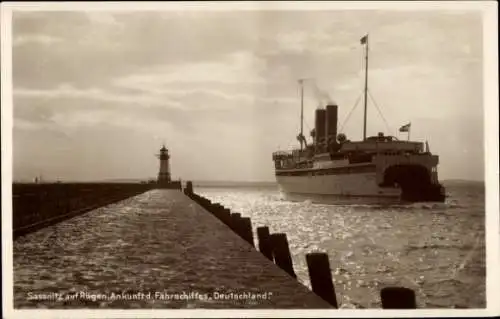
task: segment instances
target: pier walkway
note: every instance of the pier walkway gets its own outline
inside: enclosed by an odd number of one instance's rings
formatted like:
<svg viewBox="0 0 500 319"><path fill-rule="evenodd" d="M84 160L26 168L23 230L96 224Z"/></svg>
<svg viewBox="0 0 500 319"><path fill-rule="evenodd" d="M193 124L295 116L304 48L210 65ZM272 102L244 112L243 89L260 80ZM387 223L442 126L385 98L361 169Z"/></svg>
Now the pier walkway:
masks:
<svg viewBox="0 0 500 319"><path fill-rule="evenodd" d="M221 222L178 190L155 189L45 228L17 239L14 243L14 308L237 308L331 308L330 305L275 265Z"/></svg>

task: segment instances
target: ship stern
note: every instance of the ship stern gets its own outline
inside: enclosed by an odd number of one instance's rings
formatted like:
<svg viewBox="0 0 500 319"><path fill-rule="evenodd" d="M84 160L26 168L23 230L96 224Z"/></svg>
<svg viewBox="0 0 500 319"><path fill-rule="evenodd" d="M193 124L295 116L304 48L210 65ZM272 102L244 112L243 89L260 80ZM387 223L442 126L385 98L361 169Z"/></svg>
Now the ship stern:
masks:
<svg viewBox="0 0 500 319"><path fill-rule="evenodd" d="M446 197L444 186L438 181L437 172L438 156L427 154L416 154L414 155L394 155L380 156L376 159L377 171L377 178L378 182L381 187L397 187L401 189L401 200L407 202L444 202Z"/></svg>
<svg viewBox="0 0 500 319"><path fill-rule="evenodd" d="M446 195L444 186L440 184L430 184L423 187L402 187L401 198L402 201L411 202L444 202L446 198Z"/></svg>

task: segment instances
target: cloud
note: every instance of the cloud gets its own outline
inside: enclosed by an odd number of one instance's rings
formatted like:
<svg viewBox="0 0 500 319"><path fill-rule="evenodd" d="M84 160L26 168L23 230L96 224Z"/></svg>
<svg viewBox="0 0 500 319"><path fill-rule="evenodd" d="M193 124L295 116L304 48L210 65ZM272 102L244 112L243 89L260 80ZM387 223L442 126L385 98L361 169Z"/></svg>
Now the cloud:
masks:
<svg viewBox="0 0 500 319"><path fill-rule="evenodd" d="M168 112L174 109L183 110L200 110L211 111L219 109L224 110L238 109L244 106L252 107L256 104L274 105L296 103L296 100L288 97L277 97L255 94L229 94L225 92L212 89L196 88L172 89L165 85L149 85L150 81L153 82L157 74L147 76L131 77L115 83L123 90L105 91L97 88L85 89L77 89L70 85L64 84L52 90L45 90L18 88L14 90L14 97L16 101L25 100L32 100L44 103L56 103L60 107L64 105L68 109L75 105L83 109L110 108L117 113L121 109L132 111L134 107L137 112L147 112L155 108ZM15 110L23 110L22 104ZM15 112L15 116L22 113Z"/></svg>
<svg viewBox="0 0 500 319"><path fill-rule="evenodd" d="M112 80L115 86L142 90L152 92L157 91L160 86L161 90L172 83L193 85L211 82L219 84L232 84L236 83L255 84L259 84L266 83L264 79L258 75L258 70L262 68L261 62L255 56L250 53L244 52L234 52L217 60L206 62L197 62L181 64L169 64L153 67L140 73L138 73L119 78Z"/></svg>
<svg viewBox="0 0 500 319"><path fill-rule="evenodd" d="M13 46L18 46L23 45L29 43L38 43L42 45L49 45L57 43L62 41L62 39L57 37L49 36L41 34L34 34L32 35L22 35L15 38L13 42Z"/></svg>
<svg viewBox="0 0 500 319"><path fill-rule="evenodd" d="M16 12L13 24L13 38L18 41L28 34L41 34L62 39L61 43L45 46L34 43L14 47L13 74L14 85L22 87L52 87L64 82L80 87L104 84L111 78L119 77L158 65L170 64L174 65L216 59L244 48L252 47L255 37L251 31L251 23L238 23L238 14L197 13L195 18L185 19L186 14L173 12L165 19L165 14L145 13L116 13L104 15L97 13L78 13L65 15L60 13L51 13L27 14ZM34 57L32 53L37 51L38 55Z"/></svg>
<svg viewBox="0 0 500 319"><path fill-rule="evenodd" d="M29 89L19 88L14 89L14 96L24 98L64 99L76 99L93 100L99 102L116 102L124 104L134 104L140 106L159 106L180 107L179 103L172 101L167 101L161 97L153 94L142 94L140 93L128 94L121 92L111 92L96 88L84 89L77 89L68 84L61 84L56 89L50 90Z"/></svg>
<svg viewBox="0 0 500 319"><path fill-rule="evenodd" d="M53 90L16 89L14 96L14 116L16 129L24 130L44 130L51 125L62 132L79 128L93 129L102 126L120 127L124 129L142 131L155 136L183 134L187 139L194 136L202 138L212 133L214 127L227 127L227 123L236 123L234 129L239 131L245 127L264 126L261 130L269 130L266 126L275 127L276 122L268 122L269 117L284 111L297 104L296 99L275 97L263 95L239 94L228 94L223 91L195 88L180 90L158 88L151 91L111 92L98 89L77 89L69 85L62 85ZM228 132L234 128L226 128L224 132Z"/></svg>
<svg viewBox="0 0 500 319"><path fill-rule="evenodd" d="M363 48L359 43L360 36L370 32L370 59L369 88L389 123L394 126L412 119L417 127L428 127L427 134L413 133L417 138L429 138L447 161L453 158L455 148L465 147L471 151L481 137L475 129L466 132L470 137L464 136L462 126L473 120L480 124L482 97L482 18L476 13L459 14L443 12L337 11L253 11L214 12L203 11L133 12L15 12L13 18L13 60L15 147L18 158L43 158L34 165L27 161L18 162L16 171L37 172L45 163L55 175L58 169L51 161L49 151L57 154L58 161L72 161L78 166L97 163L94 157L102 159L94 172L89 168L82 173L61 164L61 172L69 176L97 176L112 172L117 175L127 173L127 165L117 166L114 162L122 151L120 146L127 145L133 150L128 167L138 175L142 171L155 172L157 162L149 156L165 138L176 154L176 171L191 178L212 178L224 172L227 179L247 179L254 175L264 179L273 179L269 155L276 147L296 143L295 137L299 129L299 97L297 79L312 78L320 89L305 85L305 130L310 130L314 122L314 110L320 101L334 99L339 105L339 117L342 122L361 92L363 85ZM354 139L361 135L362 107L357 107L345 132ZM373 104L369 104L369 135L385 128ZM445 145L434 141L448 135L462 138ZM461 174L457 163L444 172ZM56 145L64 146L71 154L58 151ZM193 150L203 150L203 156L193 156Z"/></svg>

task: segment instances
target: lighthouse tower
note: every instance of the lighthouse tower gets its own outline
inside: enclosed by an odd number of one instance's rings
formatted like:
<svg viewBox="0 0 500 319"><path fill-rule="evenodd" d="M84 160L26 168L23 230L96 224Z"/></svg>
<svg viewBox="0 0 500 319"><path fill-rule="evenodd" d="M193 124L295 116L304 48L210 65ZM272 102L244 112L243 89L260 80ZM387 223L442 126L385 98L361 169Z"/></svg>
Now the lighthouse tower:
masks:
<svg viewBox="0 0 500 319"><path fill-rule="evenodd" d="M160 160L160 166L158 176L158 183L171 183L170 166L169 161L170 157L167 150L163 144L163 146L160 150L160 154L158 156Z"/></svg>

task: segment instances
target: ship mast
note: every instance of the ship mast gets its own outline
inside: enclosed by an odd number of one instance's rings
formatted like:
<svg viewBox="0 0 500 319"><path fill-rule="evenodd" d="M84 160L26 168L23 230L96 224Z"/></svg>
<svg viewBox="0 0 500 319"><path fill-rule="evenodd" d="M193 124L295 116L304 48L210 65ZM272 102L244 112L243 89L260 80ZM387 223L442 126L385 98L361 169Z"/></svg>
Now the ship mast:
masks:
<svg viewBox="0 0 500 319"><path fill-rule="evenodd" d="M303 101L304 103L303 95L304 91L303 84L304 79L299 79L300 88L301 92L301 116L300 135L300 149L302 152L303 148Z"/></svg>
<svg viewBox="0 0 500 319"><path fill-rule="evenodd" d="M369 51L368 44L368 34L365 35L365 36L361 38L360 42L365 45L365 75L364 96L364 115L363 136L363 140L366 140L367 115L367 106L368 76L368 49Z"/></svg>

